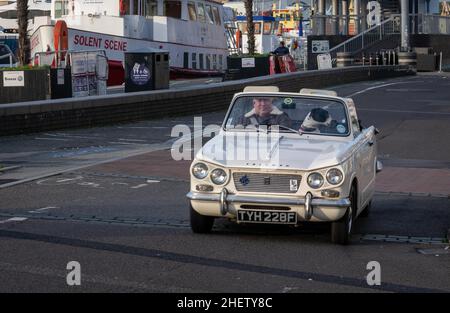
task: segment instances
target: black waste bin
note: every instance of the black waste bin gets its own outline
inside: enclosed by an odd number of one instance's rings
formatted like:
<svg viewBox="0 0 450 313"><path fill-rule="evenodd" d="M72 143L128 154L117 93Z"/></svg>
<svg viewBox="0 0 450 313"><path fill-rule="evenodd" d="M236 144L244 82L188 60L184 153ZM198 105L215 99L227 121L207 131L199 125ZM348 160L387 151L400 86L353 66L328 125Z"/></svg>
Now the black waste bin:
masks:
<svg viewBox="0 0 450 313"><path fill-rule="evenodd" d="M125 53L125 92L135 92L169 88L169 54L167 51L152 49L144 50L128 52Z"/></svg>
<svg viewBox="0 0 450 313"><path fill-rule="evenodd" d="M51 99L70 98L72 97L72 85L71 68L51 68L50 71L50 93Z"/></svg>
<svg viewBox="0 0 450 313"><path fill-rule="evenodd" d="M154 89L153 62L153 52L126 52L125 55L125 92L133 92L153 90Z"/></svg>
<svg viewBox="0 0 450 313"><path fill-rule="evenodd" d="M153 73L154 81L154 89L169 89L169 78L170 74L169 59L169 52L154 52L154 65L153 69L154 69Z"/></svg>

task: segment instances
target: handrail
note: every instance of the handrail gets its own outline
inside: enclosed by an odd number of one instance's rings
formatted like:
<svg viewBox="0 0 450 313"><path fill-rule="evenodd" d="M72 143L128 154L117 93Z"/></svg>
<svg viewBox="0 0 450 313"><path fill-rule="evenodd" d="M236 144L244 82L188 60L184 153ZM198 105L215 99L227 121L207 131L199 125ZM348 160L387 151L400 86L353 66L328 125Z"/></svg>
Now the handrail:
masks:
<svg viewBox="0 0 450 313"><path fill-rule="evenodd" d="M382 41L384 33L383 34L384 26L388 23L393 22L397 18L401 16L397 14L393 14L387 19L383 21L379 24L372 27L354 36L334 47L329 50L329 53L332 54L339 51L343 46L344 50L343 52L347 52L346 46L351 43L360 40L362 46L357 49L358 50L364 49L365 46L381 39ZM380 36L370 42L363 40L368 35L374 35L374 33ZM395 32L395 29L392 29L393 33L401 33L399 31ZM350 52L355 52L353 51L347 51Z"/></svg>

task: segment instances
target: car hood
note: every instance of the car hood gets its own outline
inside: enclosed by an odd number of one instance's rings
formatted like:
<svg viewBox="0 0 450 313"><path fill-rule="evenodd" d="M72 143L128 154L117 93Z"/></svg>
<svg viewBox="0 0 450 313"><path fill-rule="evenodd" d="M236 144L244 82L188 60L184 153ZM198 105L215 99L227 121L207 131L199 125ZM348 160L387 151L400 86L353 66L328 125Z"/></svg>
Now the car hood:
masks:
<svg viewBox="0 0 450 313"><path fill-rule="evenodd" d="M232 132L222 132L205 144L203 148L198 152L196 158L208 162L214 163L223 167L244 168L276 168L304 170L307 171L337 165L341 163L351 155L353 147L351 140L344 140L341 138L316 135L305 135L299 136L291 134L279 134L275 135L252 132L237 135Z"/></svg>

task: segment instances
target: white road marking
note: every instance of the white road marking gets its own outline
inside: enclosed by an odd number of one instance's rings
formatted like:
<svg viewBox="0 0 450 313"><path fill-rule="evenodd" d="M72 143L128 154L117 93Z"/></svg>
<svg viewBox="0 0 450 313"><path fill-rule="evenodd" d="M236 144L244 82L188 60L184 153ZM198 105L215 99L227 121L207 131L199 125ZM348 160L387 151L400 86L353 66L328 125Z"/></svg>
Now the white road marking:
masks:
<svg viewBox="0 0 450 313"><path fill-rule="evenodd" d="M10 222L21 222L26 220L29 218L19 217L14 217L12 218L8 218L10 219L0 221L0 224L4 224Z"/></svg>
<svg viewBox="0 0 450 313"><path fill-rule="evenodd" d="M110 144L114 144L129 145L136 145L140 143L126 142L107 142Z"/></svg>
<svg viewBox="0 0 450 313"><path fill-rule="evenodd" d="M135 186L131 187L131 189L138 189L149 185L147 184L142 184Z"/></svg>
<svg viewBox="0 0 450 313"><path fill-rule="evenodd" d="M55 207L49 206L50 207L46 207L30 211L27 212L32 213L38 214L45 213L43 212L51 209L55 209L59 207Z"/></svg>
<svg viewBox="0 0 450 313"><path fill-rule="evenodd" d="M405 82L394 82L396 83L392 83L377 85L370 87L364 89L346 96L344 97L350 98L356 95L364 93L368 91L384 87L388 86L393 85L404 83Z"/></svg>
<svg viewBox="0 0 450 313"><path fill-rule="evenodd" d="M160 183L160 181L158 180L151 180L149 179L145 182L150 183Z"/></svg>

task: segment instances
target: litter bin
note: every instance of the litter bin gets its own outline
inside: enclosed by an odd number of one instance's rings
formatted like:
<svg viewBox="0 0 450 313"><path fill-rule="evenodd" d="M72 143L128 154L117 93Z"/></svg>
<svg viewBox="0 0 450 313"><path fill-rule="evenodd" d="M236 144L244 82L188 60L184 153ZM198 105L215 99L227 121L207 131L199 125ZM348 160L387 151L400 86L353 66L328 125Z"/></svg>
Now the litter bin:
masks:
<svg viewBox="0 0 450 313"><path fill-rule="evenodd" d="M153 69L154 69L153 75L154 79L154 89L169 89L169 78L170 74L169 59L169 52L155 52L154 55L154 65Z"/></svg>
<svg viewBox="0 0 450 313"><path fill-rule="evenodd" d="M71 72L70 68L51 68L50 71L50 93L51 99L70 98L72 97L72 79Z"/></svg>
<svg viewBox="0 0 450 313"><path fill-rule="evenodd" d="M169 88L169 55L167 51L152 49L147 50L128 52L125 53L125 92L132 92L145 91L159 89Z"/></svg>

